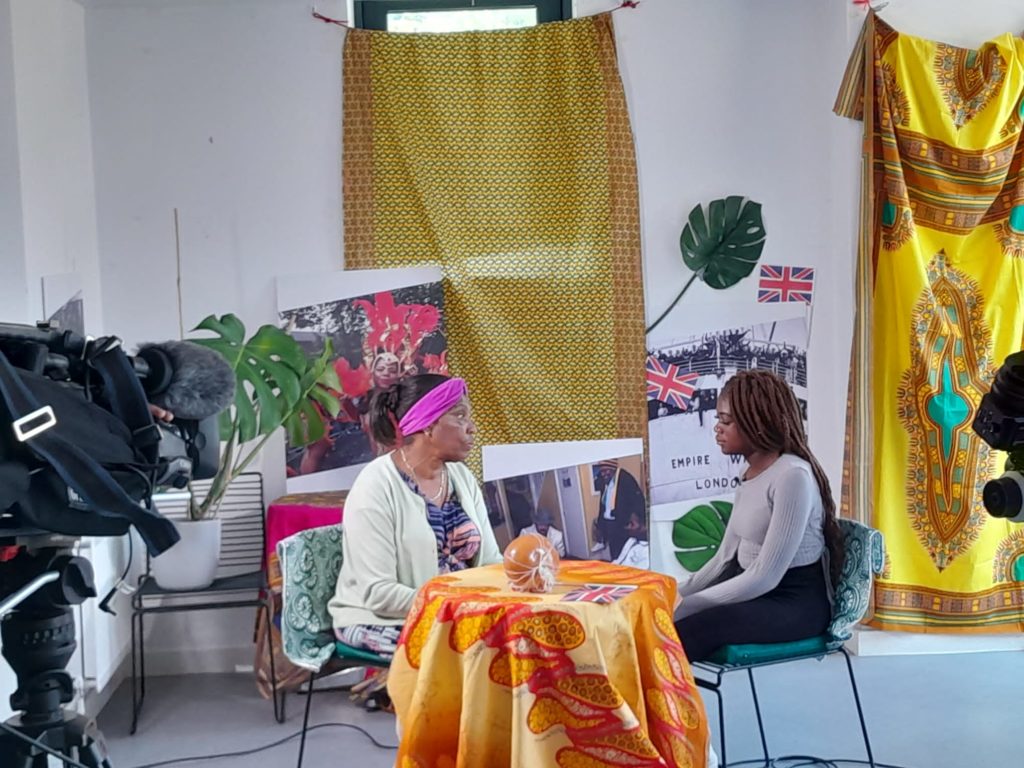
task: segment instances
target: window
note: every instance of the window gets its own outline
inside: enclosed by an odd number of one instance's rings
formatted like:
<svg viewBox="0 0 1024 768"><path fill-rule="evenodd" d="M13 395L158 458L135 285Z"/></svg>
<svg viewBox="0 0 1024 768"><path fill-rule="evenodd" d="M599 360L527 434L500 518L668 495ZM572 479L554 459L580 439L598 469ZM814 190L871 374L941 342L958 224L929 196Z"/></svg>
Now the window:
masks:
<svg viewBox="0 0 1024 768"><path fill-rule="evenodd" d="M356 27L397 32L448 32L528 27L541 23L572 18L572 0L354 0L354 19Z"/></svg>

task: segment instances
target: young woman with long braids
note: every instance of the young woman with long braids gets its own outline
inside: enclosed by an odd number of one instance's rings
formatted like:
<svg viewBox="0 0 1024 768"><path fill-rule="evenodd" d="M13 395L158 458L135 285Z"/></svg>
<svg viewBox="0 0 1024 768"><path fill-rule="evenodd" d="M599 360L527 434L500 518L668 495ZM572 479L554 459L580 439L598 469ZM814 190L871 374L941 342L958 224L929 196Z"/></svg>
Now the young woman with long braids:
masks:
<svg viewBox="0 0 1024 768"><path fill-rule="evenodd" d="M682 600L675 625L690 660L706 659L722 646L736 644L790 642L823 634L831 619L831 586L835 584L843 562L842 542L829 481L808 447L799 405L794 393L782 378L768 371L754 370L739 372L725 384L717 402L716 439L723 453L744 456L747 465L721 545L713 558L680 589Z"/></svg>

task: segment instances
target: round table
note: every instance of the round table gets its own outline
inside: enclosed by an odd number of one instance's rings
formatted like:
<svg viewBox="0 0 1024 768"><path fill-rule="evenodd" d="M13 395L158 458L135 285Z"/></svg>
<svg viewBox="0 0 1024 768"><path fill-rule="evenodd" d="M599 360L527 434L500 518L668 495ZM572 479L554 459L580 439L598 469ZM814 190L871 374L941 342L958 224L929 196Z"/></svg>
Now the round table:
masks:
<svg viewBox="0 0 1024 768"><path fill-rule="evenodd" d="M534 595L510 591L501 565L472 569L432 579L419 591L390 670L388 688L398 716L401 739L396 765L400 768L493 768L511 766L581 768L604 766L703 768L706 764L708 729L703 706L671 620L677 592L673 579L652 572L595 562L563 562L552 594Z"/></svg>

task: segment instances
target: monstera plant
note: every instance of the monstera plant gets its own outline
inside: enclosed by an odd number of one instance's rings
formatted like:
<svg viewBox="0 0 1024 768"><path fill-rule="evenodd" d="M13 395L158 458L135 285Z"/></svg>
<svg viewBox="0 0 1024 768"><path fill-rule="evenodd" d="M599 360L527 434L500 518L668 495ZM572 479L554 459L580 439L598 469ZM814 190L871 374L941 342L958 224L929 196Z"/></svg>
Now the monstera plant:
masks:
<svg viewBox="0 0 1024 768"><path fill-rule="evenodd" d="M325 431L323 413L336 417L339 407L336 393L341 387L332 361L333 351L329 338L320 354L310 356L286 331L271 325L263 325L247 340L244 324L233 313L217 317L211 314L194 329L212 332L213 337L190 339L195 343L216 351L228 361L236 375L236 390L234 404L220 415L220 438L223 443L219 468L204 499L192 499L189 517L194 520L206 519L214 515L231 482L247 469L276 431L282 426L286 429L291 446L304 446L322 439Z"/></svg>
<svg viewBox="0 0 1024 768"><path fill-rule="evenodd" d="M735 195L710 202L706 214L703 206L697 204L691 212L679 239L683 262L693 273L667 309L646 330L647 334L653 331L674 308L693 282L698 278L711 288L720 290L733 286L752 272L762 253L766 236L759 203Z"/></svg>
<svg viewBox="0 0 1024 768"><path fill-rule="evenodd" d="M676 549L675 556L684 569L692 573L699 571L717 552L723 540L726 526L731 515L733 503L725 501L715 500L695 506L673 523L672 540Z"/></svg>

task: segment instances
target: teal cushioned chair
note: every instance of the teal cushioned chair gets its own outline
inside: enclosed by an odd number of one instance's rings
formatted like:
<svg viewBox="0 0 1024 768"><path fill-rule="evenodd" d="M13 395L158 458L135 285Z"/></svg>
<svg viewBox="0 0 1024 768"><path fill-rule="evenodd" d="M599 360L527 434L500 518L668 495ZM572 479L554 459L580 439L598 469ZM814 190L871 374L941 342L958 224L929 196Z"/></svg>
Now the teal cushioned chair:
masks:
<svg viewBox="0 0 1024 768"><path fill-rule="evenodd" d="M284 654L293 664L310 672L309 682L297 766L301 768L309 719L315 679L346 669L371 666L387 668L391 661L377 655L336 641L327 605L335 592L342 561L342 542L343 526L339 524L305 530L278 542L277 549L282 576L282 601L281 636Z"/></svg>
<svg viewBox="0 0 1024 768"><path fill-rule="evenodd" d="M851 520L839 520L846 552L840 582L836 590L832 620L825 634L810 639L786 643L755 645L733 645L722 648L708 661L692 663L693 668L699 672L710 673L713 677L696 676L698 686L714 693L718 700L721 764L726 765L726 735L722 686L723 678L727 673L745 670L749 678L766 766L771 764L753 673L755 668L840 653L844 656L870 765L874 768L875 764L851 661L843 643L852 638L852 628L864 618L868 608L873 575L881 572L884 559L883 539L878 531Z"/></svg>

